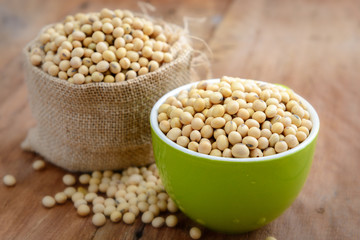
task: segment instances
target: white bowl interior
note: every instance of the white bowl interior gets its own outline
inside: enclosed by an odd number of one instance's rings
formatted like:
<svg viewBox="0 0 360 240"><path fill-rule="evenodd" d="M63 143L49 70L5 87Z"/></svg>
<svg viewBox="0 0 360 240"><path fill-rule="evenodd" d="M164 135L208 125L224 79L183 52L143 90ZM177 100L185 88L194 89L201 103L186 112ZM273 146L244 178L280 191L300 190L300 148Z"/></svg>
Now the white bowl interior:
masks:
<svg viewBox="0 0 360 240"><path fill-rule="evenodd" d="M221 161L236 162L244 162L263 161L277 159L284 156L289 155L298 151L304 148L311 142L312 142L317 135L319 131L320 125L319 117L315 110L310 103L300 96L298 95L301 101L307 106L310 116L310 120L312 121L313 125L312 129L308 137L304 141L294 148L278 154L263 157L253 158L232 158L220 157L203 154L196 152L190 150L179 145L167 138L165 134L159 128L157 119L159 107L165 102L168 97L172 96L176 96L180 91L189 89L193 86L198 84L198 82L194 82L180 87L173 90L169 92L163 96L156 102L151 111L150 120L151 126L155 133L166 143L172 147L193 156L204 158L211 160ZM221 79L211 79L206 81L210 83L219 82ZM262 82L261 80L256 82Z"/></svg>

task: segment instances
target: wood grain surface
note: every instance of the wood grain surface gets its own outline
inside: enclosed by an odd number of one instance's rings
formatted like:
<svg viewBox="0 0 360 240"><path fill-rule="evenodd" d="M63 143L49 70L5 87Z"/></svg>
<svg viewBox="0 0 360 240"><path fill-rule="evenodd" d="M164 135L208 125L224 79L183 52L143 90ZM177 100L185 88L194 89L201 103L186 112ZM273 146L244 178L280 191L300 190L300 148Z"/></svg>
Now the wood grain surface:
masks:
<svg viewBox="0 0 360 240"><path fill-rule="evenodd" d="M323 0L288 1L284 0L208 1L171 1L149 0L158 9L153 14L175 23L182 24L182 16L197 17L206 17L206 23L193 23L190 28L192 34L205 40L213 51L212 70L214 78L227 75L285 84L310 101L320 114L321 128L313 165L308 179L301 193L291 207L281 216L268 225L256 231L239 235L226 235L203 229L203 239L263 239L271 235L280 240L297 239L301 240L316 239L360 239L360 188L359 184L360 156L360 13L360 2L353 0ZM0 0L0 176L10 173L16 176L18 183L12 189L0 184L0 239L181 239L190 239L188 232L194 223L179 213L180 223L175 229L165 228L155 229L148 225L143 225L139 219L131 226L109 222L102 228L94 228L90 218L79 218L71 203L48 210L40 206L43 195L52 195L64 188L61 179L65 171L49 164L43 172L35 172L31 167L32 161L40 156L20 150L20 144L30 127L35 125L27 101L27 91L24 83L22 47L34 37L43 25L62 20L66 15L99 10L103 7L129 9L139 11L136 1L102 1L70 0L56 1L34 0ZM201 44L196 43L198 48L204 49Z"/></svg>

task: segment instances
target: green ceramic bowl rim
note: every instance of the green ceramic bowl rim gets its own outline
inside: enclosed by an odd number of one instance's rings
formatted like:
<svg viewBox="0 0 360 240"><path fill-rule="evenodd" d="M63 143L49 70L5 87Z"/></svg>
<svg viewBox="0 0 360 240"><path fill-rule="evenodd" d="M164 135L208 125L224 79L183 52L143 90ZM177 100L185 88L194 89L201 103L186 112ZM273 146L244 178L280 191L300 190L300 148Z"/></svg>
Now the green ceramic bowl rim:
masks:
<svg viewBox="0 0 360 240"><path fill-rule="evenodd" d="M296 147L285 152L273 155L263 157L255 158L234 158L218 157L204 154L192 151L179 145L167 138L165 134L159 128L157 119L158 111L157 111L161 104L163 104L168 97L172 96L176 96L180 91L189 89L195 85L199 82L192 82L194 83L187 84L177 88L169 92L164 95L156 102L151 111L150 117L150 121L151 127L156 135L163 141L170 146L180 151L195 157L208 159L209 160L227 162L256 162L273 160L281 158L287 156L291 155L303 149L311 143L315 139L318 134L320 126L319 118L317 113L311 104L303 98L301 96L297 95L303 103L307 106L313 126L311 131L309 135L304 142L301 143ZM205 81L211 83L220 82L220 79L210 79ZM265 82L261 81L256 81L259 82L269 84ZM284 87L284 86L279 84L279 86Z"/></svg>

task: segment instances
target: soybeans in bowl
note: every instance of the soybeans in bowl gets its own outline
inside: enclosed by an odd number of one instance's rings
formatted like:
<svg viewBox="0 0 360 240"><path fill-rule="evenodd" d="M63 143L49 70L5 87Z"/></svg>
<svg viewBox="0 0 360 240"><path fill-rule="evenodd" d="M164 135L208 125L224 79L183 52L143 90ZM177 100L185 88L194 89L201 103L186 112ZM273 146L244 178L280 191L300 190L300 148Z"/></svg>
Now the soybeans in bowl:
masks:
<svg viewBox="0 0 360 240"><path fill-rule="evenodd" d="M153 107L150 118L151 123L154 154L161 178L166 190L184 213L197 222L217 231L229 233L247 232L259 228L272 221L288 208L299 193L305 181L311 166L319 128L319 118L313 107L304 99L289 89L278 85L257 81L226 77L194 83L178 88L164 95Z"/></svg>
<svg viewBox="0 0 360 240"><path fill-rule="evenodd" d="M262 157L284 152L297 146L307 138L312 128L312 123L307 108L293 91L277 85L236 78L222 77L219 83L210 83L203 81L194 86L189 90L183 90L176 96L171 96L158 108L158 120L160 130L171 140L181 146L200 153L214 156L231 158Z"/></svg>

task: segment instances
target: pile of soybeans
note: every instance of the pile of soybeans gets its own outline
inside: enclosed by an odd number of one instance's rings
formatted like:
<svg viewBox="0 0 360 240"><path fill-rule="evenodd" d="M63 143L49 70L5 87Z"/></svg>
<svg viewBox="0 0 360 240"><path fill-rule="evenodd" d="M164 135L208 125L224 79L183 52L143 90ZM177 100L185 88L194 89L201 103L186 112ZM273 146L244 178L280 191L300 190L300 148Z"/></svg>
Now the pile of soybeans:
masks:
<svg viewBox="0 0 360 240"><path fill-rule="evenodd" d="M35 66L39 66L46 72L51 75L75 84L81 84L95 82L119 82L131 79L157 70L162 64L171 62L174 56L171 51L171 44L175 42L178 38L177 34L167 27L156 23L148 19L135 16L130 10L111 10L104 8L98 13L91 13L87 14L79 13L74 16L69 16L62 22L50 27L40 34L37 44L32 47L30 54L30 62Z"/></svg>
<svg viewBox="0 0 360 240"><path fill-rule="evenodd" d="M200 153L214 156L232 158L262 157L284 152L297 146L307 138L312 128L312 123L306 107L292 90L268 83L229 77L222 77L220 81L215 83L209 83L205 81L200 82L189 90L183 90L176 96L171 96L158 108L158 116L159 128L171 140L181 146Z"/></svg>

